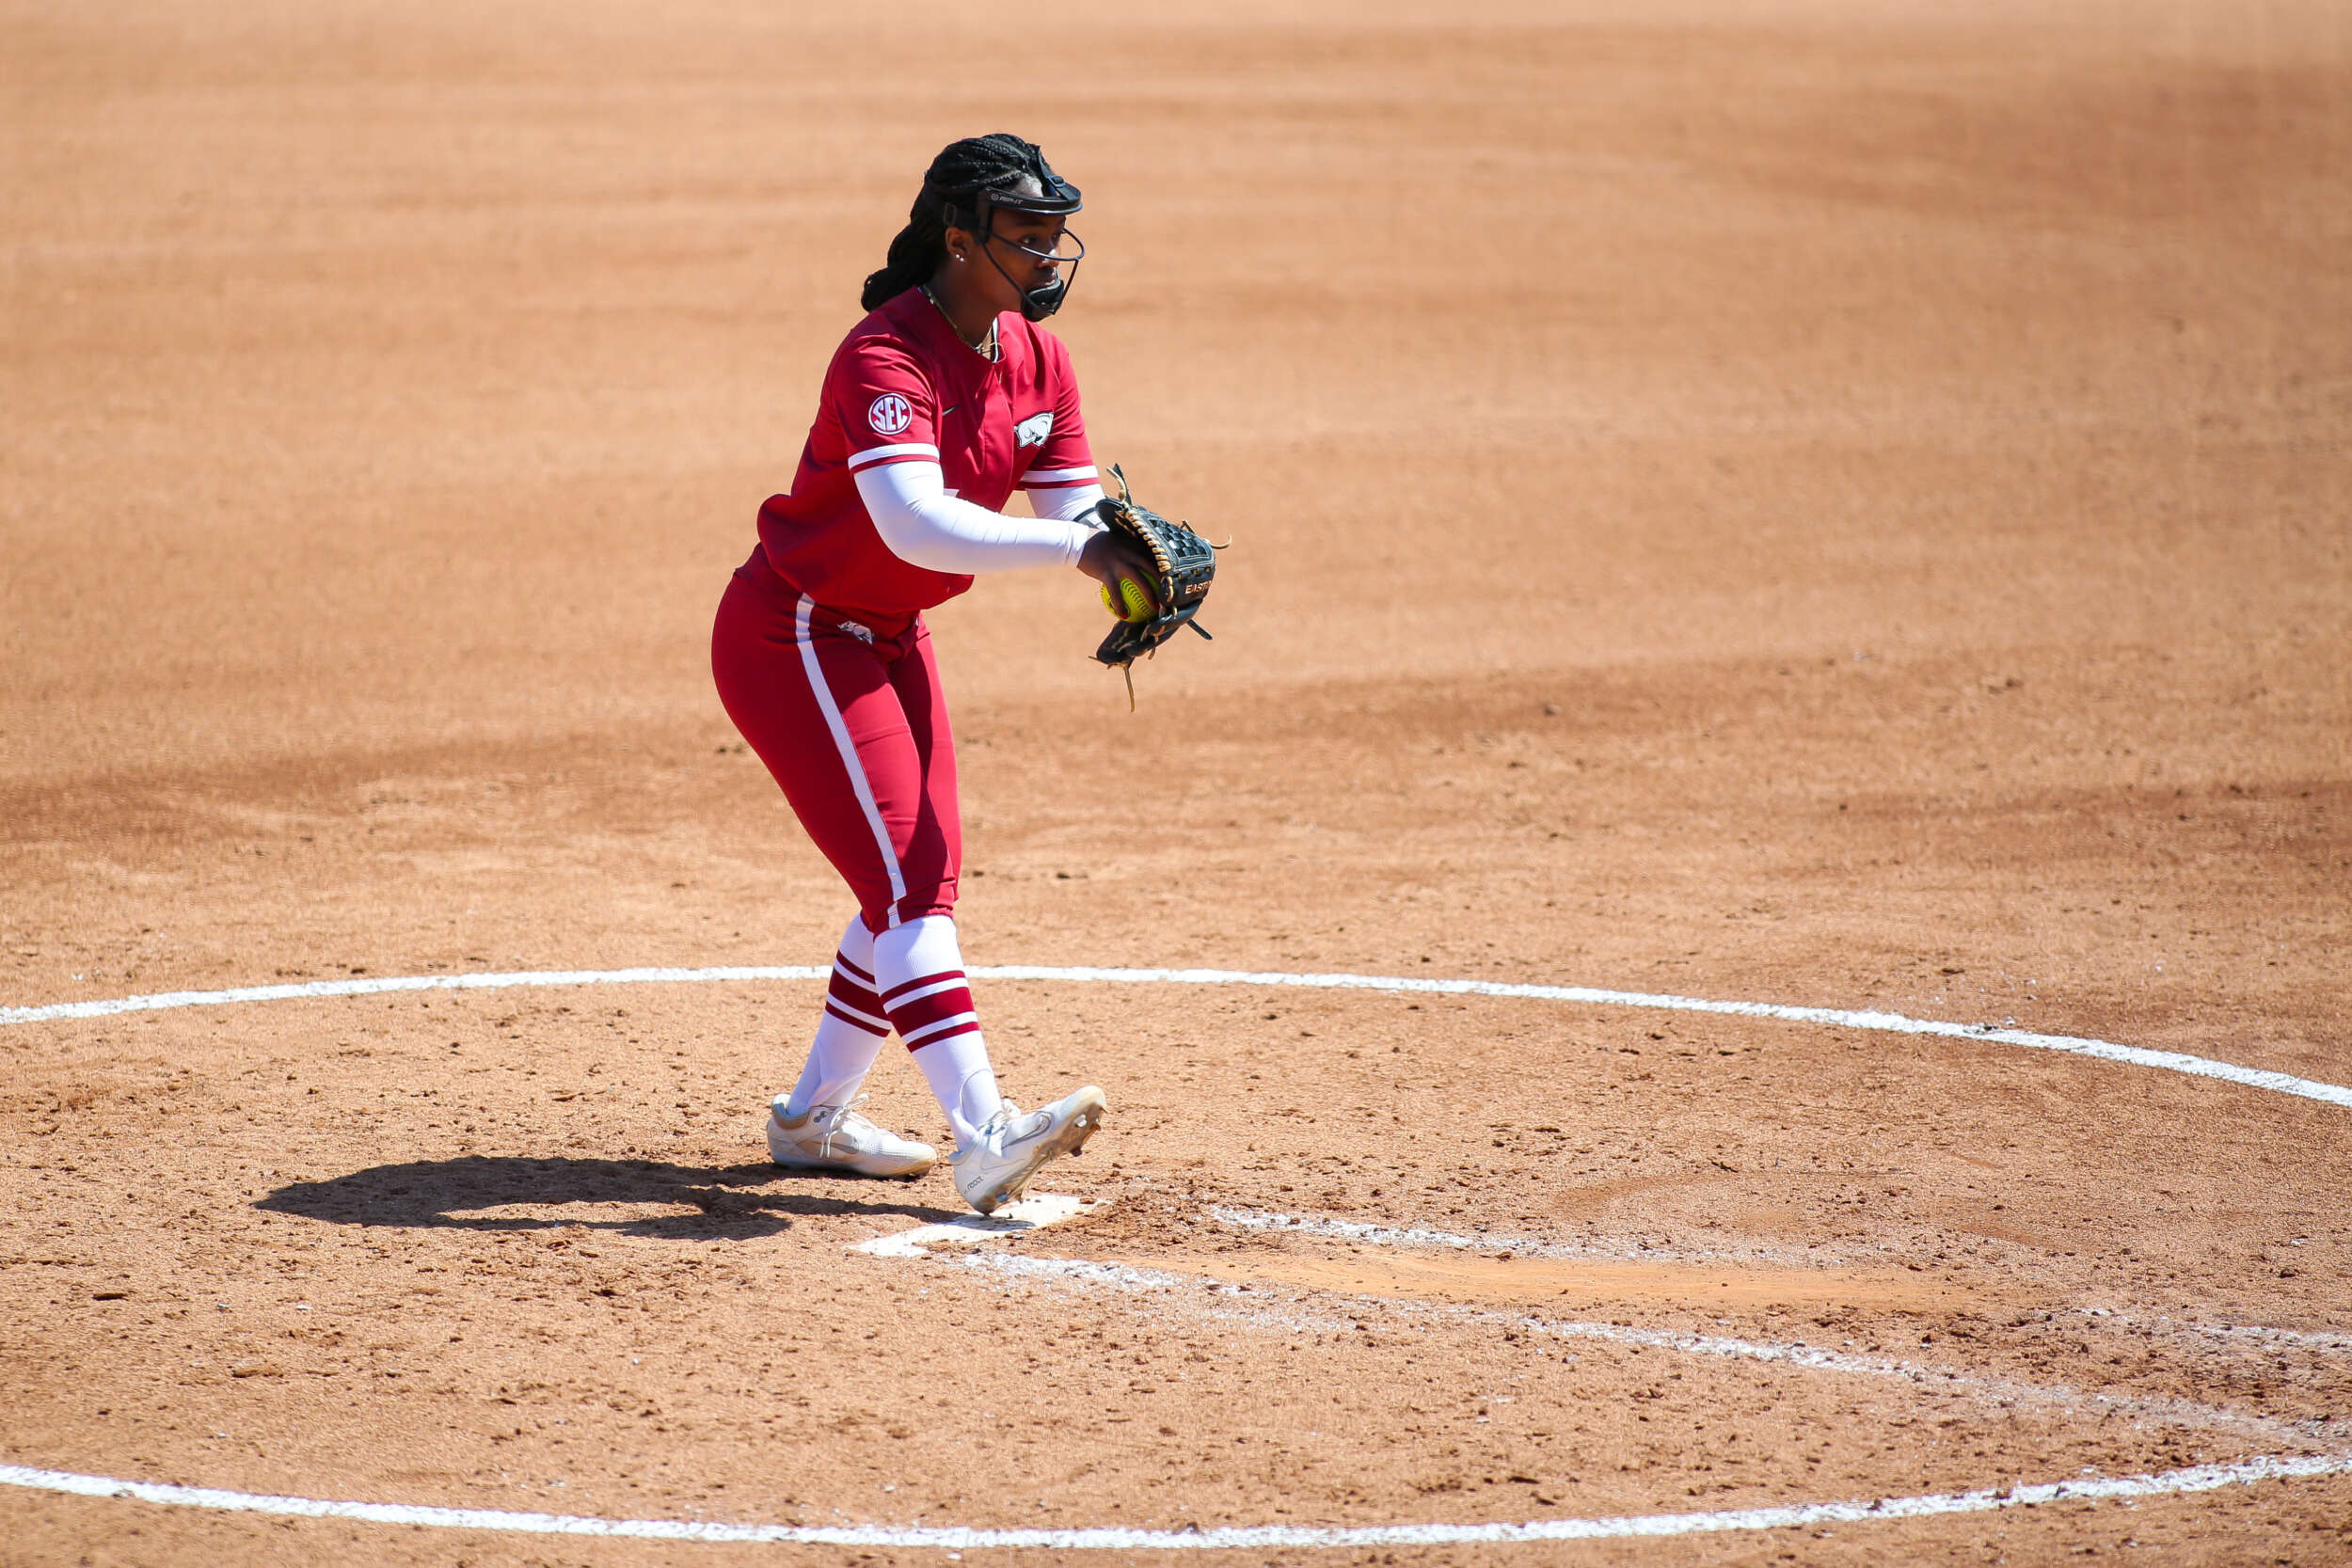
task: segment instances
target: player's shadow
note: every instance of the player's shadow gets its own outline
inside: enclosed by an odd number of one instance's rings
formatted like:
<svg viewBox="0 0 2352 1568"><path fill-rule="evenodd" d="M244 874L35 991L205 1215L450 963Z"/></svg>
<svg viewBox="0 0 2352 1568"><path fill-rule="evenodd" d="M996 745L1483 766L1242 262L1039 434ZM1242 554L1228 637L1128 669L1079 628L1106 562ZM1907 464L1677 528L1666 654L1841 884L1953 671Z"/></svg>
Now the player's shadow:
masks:
<svg viewBox="0 0 2352 1568"><path fill-rule="evenodd" d="M727 1167L696 1167L643 1160L467 1156L457 1159L375 1166L319 1181L289 1183L256 1201L256 1209L335 1223L372 1227L525 1232L576 1227L620 1235L691 1240L744 1239L774 1234L791 1227L794 1216L903 1215L932 1224L954 1219L957 1212L882 1196L895 1184L813 1177L831 1191L759 1190L786 1177L766 1163Z"/></svg>

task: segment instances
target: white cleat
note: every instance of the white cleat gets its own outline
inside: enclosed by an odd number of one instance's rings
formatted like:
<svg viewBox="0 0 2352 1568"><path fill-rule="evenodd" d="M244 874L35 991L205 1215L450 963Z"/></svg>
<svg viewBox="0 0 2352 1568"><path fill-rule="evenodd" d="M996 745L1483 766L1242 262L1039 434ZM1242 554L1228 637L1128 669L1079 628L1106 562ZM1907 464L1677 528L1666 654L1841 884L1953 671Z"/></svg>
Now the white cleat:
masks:
<svg viewBox="0 0 2352 1568"><path fill-rule="evenodd" d="M865 1096L840 1105L813 1107L797 1119L786 1119L787 1096L774 1100L765 1132L772 1162L779 1166L883 1178L915 1178L927 1173L937 1160L931 1146L894 1136L853 1109Z"/></svg>
<svg viewBox="0 0 2352 1568"><path fill-rule="evenodd" d="M1035 1173L1051 1159L1065 1154L1076 1155L1101 1124L1107 1104L1100 1088L1089 1085L1037 1112L1025 1114L1007 1101L981 1130L977 1139L954 1152L950 1162L959 1194L977 1212L985 1215L1018 1200Z"/></svg>

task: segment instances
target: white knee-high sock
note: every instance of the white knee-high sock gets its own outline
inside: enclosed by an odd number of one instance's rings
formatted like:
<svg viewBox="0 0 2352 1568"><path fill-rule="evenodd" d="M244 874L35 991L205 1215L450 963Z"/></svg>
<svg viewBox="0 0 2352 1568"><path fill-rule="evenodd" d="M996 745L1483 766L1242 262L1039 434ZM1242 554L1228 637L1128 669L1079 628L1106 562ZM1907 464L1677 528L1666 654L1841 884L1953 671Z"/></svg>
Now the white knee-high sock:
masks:
<svg viewBox="0 0 2352 1568"><path fill-rule="evenodd" d="M883 932L875 939L873 970L882 1005L913 1053L955 1132L959 1148L971 1144L1002 1102L977 1017L952 918L931 914Z"/></svg>
<svg viewBox="0 0 2352 1568"><path fill-rule="evenodd" d="M788 1120L803 1117L814 1107L844 1104L853 1098L878 1055L891 1026L874 985L874 942L861 916L853 915L845 930L834 965L827 998L809 1054L784 1112Z"/></svg>

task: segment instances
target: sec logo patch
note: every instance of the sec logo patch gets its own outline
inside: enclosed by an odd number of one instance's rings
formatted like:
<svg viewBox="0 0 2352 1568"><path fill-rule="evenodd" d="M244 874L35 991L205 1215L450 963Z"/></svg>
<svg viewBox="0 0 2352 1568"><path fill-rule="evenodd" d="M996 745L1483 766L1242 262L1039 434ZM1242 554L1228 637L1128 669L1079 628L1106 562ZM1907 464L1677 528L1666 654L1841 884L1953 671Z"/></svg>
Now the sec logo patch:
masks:
<svg viewBox="0 0 2352 1568"><path fill-rule="evenodd" d="M875 433L887 436L900 435L908 429L912 421L912 406L908 399L897 393L883 393L872 401L868 412L869 424Z"/></svg>

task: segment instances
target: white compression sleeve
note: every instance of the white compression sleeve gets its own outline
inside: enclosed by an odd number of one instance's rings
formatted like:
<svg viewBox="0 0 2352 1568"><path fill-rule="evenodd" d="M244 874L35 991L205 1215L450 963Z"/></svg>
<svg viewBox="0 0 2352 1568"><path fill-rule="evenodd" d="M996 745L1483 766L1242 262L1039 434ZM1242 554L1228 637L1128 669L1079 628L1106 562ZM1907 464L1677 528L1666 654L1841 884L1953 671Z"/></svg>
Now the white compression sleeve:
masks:
<svg viewBox="0 0 2352 1568"><path fill-rule="evenodd" d="M1032 566L1074 564L1093 530L1061 519L1012 517L946 495L938 464L912 461L870 466L857 472L854 483L879 534L892 552L911 564L947 573L983 573Z"/></svg>
<svg viewBox="0 0 2352 1568"><path fill-rule="evenodd" d="M1091 514L1097 502L1104 499L1105 493L1098 483L1085 483L1076 485L1034 488L1028 491L1031 506L1038 515L1064 521L1081 521Z"/></svg>

